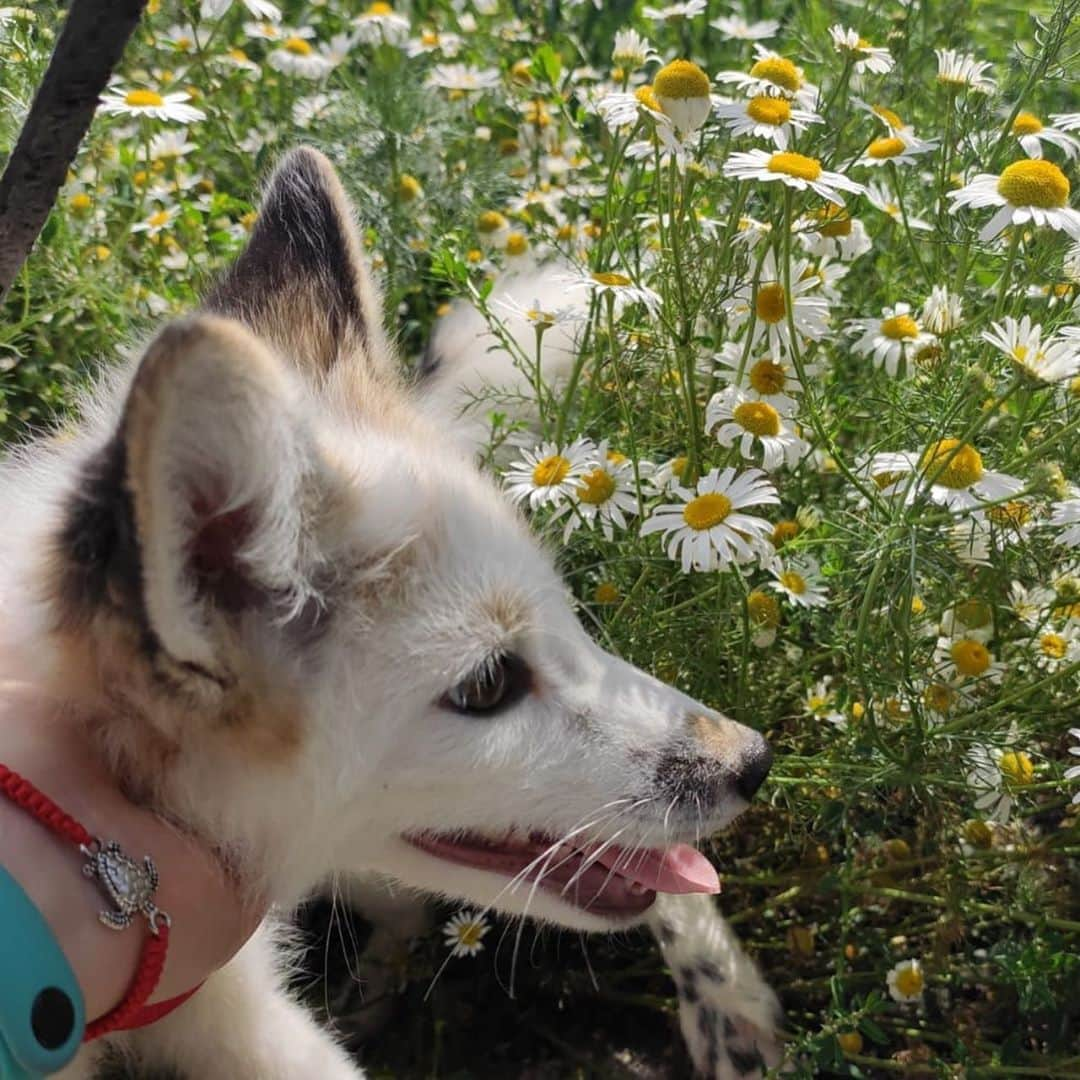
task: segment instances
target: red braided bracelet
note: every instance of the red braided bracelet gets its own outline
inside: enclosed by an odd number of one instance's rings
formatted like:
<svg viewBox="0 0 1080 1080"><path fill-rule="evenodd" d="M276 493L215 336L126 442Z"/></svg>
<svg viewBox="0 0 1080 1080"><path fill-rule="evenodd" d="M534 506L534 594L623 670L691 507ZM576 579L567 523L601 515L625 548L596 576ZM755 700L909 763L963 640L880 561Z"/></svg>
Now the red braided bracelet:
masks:
<svg viewBox="0 0 1080 1080"><path fill-rule="evenodd" d="M47 827L59 838L76 846L89 859L83 868L84 875L98 879L117 909L100 912L101 921L115 930L125 928L139 912L146 915L150 930L140 956L139 966L123 1000L105 1015L86 1026L83 1041L89 1041L111 1032L143 1026L161 1018L188 999L198 987L169 1000L148 1006L147 1002L157 986L164 968L168 946L170 918L153 904L152 897L158 883L157 872L149 856L145 857L142 867L125 855L116 843L100 841L28 781L0 763L0 792Z"/></svg>

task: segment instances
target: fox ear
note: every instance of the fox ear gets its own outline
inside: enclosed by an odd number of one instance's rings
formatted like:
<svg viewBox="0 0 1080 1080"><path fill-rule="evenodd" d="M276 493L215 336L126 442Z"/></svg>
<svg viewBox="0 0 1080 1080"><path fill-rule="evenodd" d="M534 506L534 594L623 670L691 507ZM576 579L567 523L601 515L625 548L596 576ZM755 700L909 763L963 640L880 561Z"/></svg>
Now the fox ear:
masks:
<svg viewBox="0 0 1080 1080"><path fill-rule="evenodd" d="M311 545L305 543L307 512L320 489L317 454L305 420L300 392L278 358L242 326L214 317L201 316L166 326L147 351L131 388L119 434L134 542L141 573L140 606L150 644L186 672L224 682L228 679L225 627L251 609L268 618L289 618L310 598Z"/></svg>
<svg viewBox="0 0 1080 1080"><path fill-rule="evenodd" d="M332 165L325 156L308 147L290 151L280 162L266 186L248 247L204 302L204 310L240 320L311 376L324 377L337 363L363 361L380 366L388 363L390 352L383 329L381 303L366 266L352 208Z"/></svg>

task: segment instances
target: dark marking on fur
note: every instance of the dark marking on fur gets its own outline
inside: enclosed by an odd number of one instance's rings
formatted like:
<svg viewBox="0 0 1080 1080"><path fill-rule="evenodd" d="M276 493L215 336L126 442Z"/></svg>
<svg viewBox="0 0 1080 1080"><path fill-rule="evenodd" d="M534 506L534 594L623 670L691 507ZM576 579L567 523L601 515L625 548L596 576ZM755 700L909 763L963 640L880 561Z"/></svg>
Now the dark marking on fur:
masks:
<svg viewBox="0 0 1080 1080"><path fill-rule="evenodd" d="M693 968L687 966L680 969L674 976L679 989L681 997L690 1004L695 1004L700 997L696 982L696 974Z"/></svg>
<svg viewBox="0 0 1080 1080"><path fill-rule="evenodd" d="M728 769L714 759L705 757L681 741L671 750L661 755L654 774L656 784L665 799L674 800L676 807L699 813L701 807L711 807L731 798L734 792L734 776Z"/></svg>
<svg viewBox="0 0 1080 1080"><path fill-rule="evenodd" d="M707 980L722 984L727 980L724 974L714 962L707 960L699 961L698 967L698 971L702 977Z"/></svg>
<svg viewBox="0 0 1080 1080"><path fill-rule="evenodd" d="M343 346L366 347L368 334L361 296L360 266L352 237L352 224L336 181L321 156L304 147L285 155L268 184L248 246L205 300L204 309L243 321L257 333L275 339L286 335L290 340L276 343L295 346L302 341L319 354L311 358L317 371L327 372L336 360Z"/></svg>
<svg viewBox="0 0 1080 1080"><path fill-rule="evenodd" d="M728 1056L734 1069L741 1075L746 1075L760 1070L764 1064L761 1054L757 1051L742 1051L729 1046L727 1050Z"/></svg>
<svg viewBox="0 0 1080 1080"><path fill-rule="evenodd" d="M729 1016L725 1015L723 1019L724 1032L725 1038L730 1039L736 1037L737 1033L735 1025Z"/></svg>
<svg viewBox="0 0 1080 1080"><path fill-rule="evenodd" d="M698 1013L698 1029L702 1038L708 1041L710 1037L715 1038L715 1028L717 1020L717 1012L712 1006L702 1006Z"/></svg>
<svg viewBox="0 0 1080 1080"><path fill-rule="evenodd" d="M661 921L658 926L656 932L661 944L667 946L672 944L675 939L675 932L673 927L665 921Z"/></svg>

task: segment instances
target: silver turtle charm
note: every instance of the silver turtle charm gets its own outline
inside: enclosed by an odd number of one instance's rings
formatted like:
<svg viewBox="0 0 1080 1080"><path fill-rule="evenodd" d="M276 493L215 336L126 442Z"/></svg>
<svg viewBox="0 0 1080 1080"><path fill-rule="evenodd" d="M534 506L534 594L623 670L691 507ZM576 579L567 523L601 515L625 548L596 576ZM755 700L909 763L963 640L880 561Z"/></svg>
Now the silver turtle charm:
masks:
<svg viewBox="0 0 1080 1080"><path fill-rule="evenodd" d="M95 840L92 845L81 845L81 850L88 860L82 867L85 877L96 879L115 908L99 911L99 920L111 929L122 930L129 926L139 913L145 915L152 933L156 936L162 924L169 925L169 917L153 903L153 897L159 883L158 872L151 856L145 855L141 866L124 852L117 842Z"/></svg>

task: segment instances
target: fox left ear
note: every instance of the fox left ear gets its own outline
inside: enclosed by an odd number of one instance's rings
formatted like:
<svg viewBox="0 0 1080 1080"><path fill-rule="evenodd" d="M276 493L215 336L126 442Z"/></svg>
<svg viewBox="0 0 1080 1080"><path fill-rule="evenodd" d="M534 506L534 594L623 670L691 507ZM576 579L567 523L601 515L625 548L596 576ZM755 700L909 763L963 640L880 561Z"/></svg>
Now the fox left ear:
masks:
<svg viewBox="0 0 1080 1080"><path fill-rule="evenodd" d="M331 163L321 153L306 147L293 150L280 161L266 187L249 244L237 261L204 301L203 310L241 321L309 376L324 378L339 362L363 362L379 366L388 365L391 354L383 328L380 298L368 272L351 206Z"/></svg>

